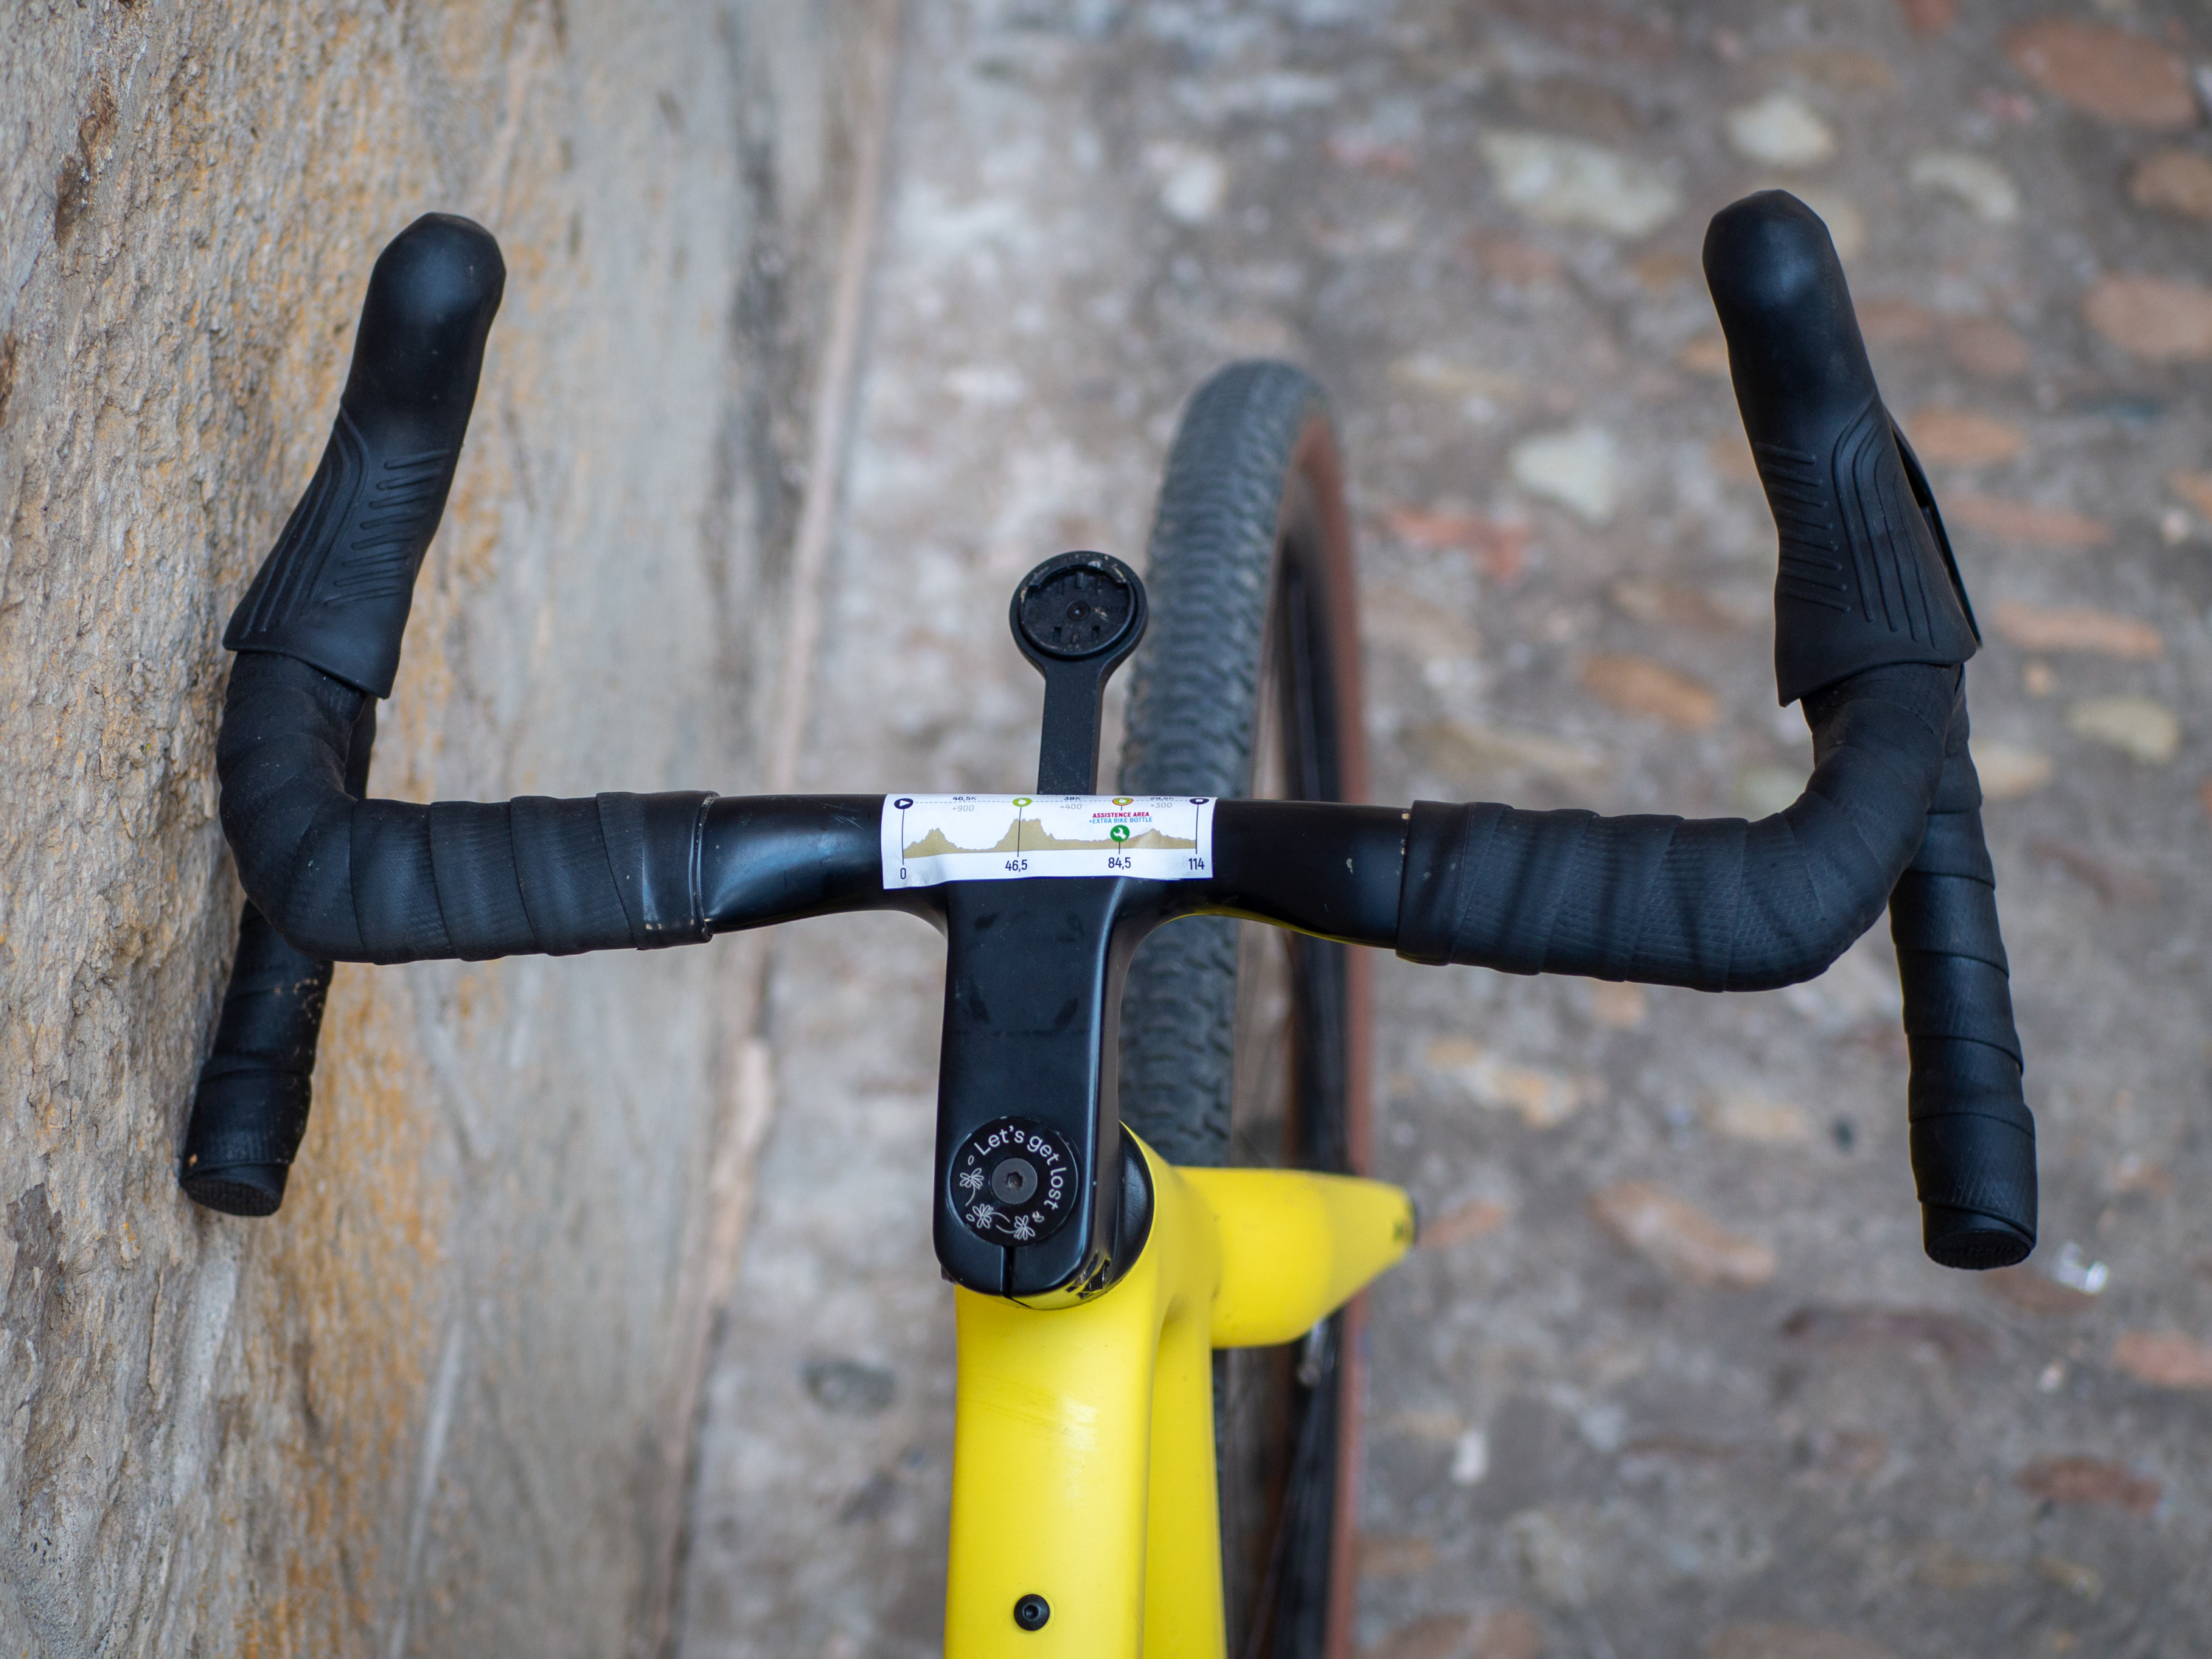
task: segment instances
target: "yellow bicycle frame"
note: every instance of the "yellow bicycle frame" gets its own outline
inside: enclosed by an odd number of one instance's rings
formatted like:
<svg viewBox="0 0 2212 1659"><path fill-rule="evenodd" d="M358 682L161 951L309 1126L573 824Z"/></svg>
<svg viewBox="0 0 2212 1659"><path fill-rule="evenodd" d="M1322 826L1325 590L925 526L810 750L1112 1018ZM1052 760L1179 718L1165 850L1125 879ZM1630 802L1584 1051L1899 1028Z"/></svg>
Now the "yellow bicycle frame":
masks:
<svg viewBox="0 0 2212 1659"><path fill-rule="evenodd" d="M1225 1650L1210 1355L1212 1348L1279 1344L1300 1337L1401 1256L1413 1240L1413 1206L1402 1190L1367 1180L1293 1171L1172 1167L1145 1146L1155 1194L1152 1232L1136 1263L1109 1291L1073 1306L1043 1309L957 1291L958 1388L945 1652L947 1659L1220 1659ZM1034 1594L1049 1604L1048 1621L1033 1632L1015 1622L1016 1602Z"/></svg>

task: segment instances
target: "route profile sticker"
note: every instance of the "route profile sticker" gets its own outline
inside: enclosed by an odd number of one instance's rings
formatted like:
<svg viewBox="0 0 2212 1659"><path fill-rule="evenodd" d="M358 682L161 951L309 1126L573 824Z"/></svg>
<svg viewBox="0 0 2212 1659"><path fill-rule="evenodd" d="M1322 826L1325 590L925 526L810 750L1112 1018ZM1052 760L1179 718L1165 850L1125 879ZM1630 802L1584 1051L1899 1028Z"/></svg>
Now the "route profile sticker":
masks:
<svg viewBox="0 0 2212 1659"><path fill-rule="evenodd" d="M884 889L927 887L949 882L1121 876L1152 880L1206 879L1212 875L1213 797L892 795L884 797L881 830L882 879Z"/></svg>

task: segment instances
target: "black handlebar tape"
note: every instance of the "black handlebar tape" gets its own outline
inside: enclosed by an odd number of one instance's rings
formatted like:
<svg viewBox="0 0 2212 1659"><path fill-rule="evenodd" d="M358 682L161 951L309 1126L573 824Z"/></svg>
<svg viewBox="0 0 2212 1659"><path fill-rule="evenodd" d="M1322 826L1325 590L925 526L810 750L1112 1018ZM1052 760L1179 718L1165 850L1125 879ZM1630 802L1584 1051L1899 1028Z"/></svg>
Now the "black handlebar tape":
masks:
<svg viewBox="0 0 2212 1659"><path fill-rule="evenodd" d="M1786 191L1767 191L1740 200L1713 217L1704 246L1704 267L1727 342L1738 407L1779 534L1776 647L1777 688L1783 705L1867 668L1902 663L1963 664L1978 643L1954 570L1919 501L1872 374L1841 265L1823 222Z"/></svg>
<svg viewBox="0 0 2212 1659"><path fill-rule="evenodd" d="M1719 991L1776 988L1819 974L1877 920L1899 876L1921 848L1944 761L1945 738L1960 673L1954 667L1905 664L1868 670L1806 697L1816 763L1803 795L1782 813L1760 820L1598 816L1583 811L1527 811L1492 804L1415 803L1407 827L1397 938L1398 954L1417 963L1480 965L1516 974L1562 973Z"/></svg>
<svg viewBox="0 0 2212 1659"><path fill-rule="evenodd" d="M347 382L331 437L315 475L225 632L228 649L290 655L379 698L391 695L417 569L441 517L477 388L486 339L502 295L505 270L495 238L477 224L452 215L422 216L382 251L371 275Z"/></svg>
<svg viewBox="0 0 2212 1659"><path fill-rule="evenodd" d="M851 908L920 907L915 895L884 893L879 858L880 795L731 799L698 792L420 805L357 798L343 787L344 745L367 697L347 684L290 657L247 653L234 666L217 751L223 825L248 896L290 945L318 960L393 962L655 948L705 941L715 933Z"/></svg>
<svg viewBox="0 0 2212 1659"><path fill-rule="evenodd" d="M243 907L237 947L214 1047L200 1073L179 1168L179 1184L186 1195L206 1208L245 1218L274 1214L283 1199L290 1166L305 1134L312 1097L312 1076L332 966L289 945L251 902Z"/></svg>
<svg viewBox="0 0 2212 1659"><path fill-rule="evenodd" d="M333 966L288 944L250 900L242 908L238 942L215 1042L200 1074L179 1164L179 1184L191 1200L217 1212L244 1217L267 1217L282 1205L290 1166L304 1136L312 1097L312 1076ZM376 702L365 698L351 732L345 772L345 790L356 799L364 796L376 722Z"/></svg>
<svg viewBox="0 0 2212 1659"><path fill-rule="evenodd" d="M2024 1098L2022 1054L2011 1010L2008 966L1994 896L1994 873L1980 823L1981 791L1967 744L1967 721L1962 687L1925 840L1890 896L1890 917L1904 992L1904 1018L1910 1053L1910 1148L1928 1255L1941 1265L1967 1269L2006 1267L2026 1258L2036 1242L2038 1198L2034 1124Z"/></svg>
<svg viewBox="0 0 2212 1659"><path fill-rule="evenodd" d="M699 842L709 794L611 795L567 800L528 797L501 804L443 802L425 806L348 795L341 771L346 738L364 694L289 655L241 653L232 673L217 750L222 823L247 894L289 942L318 958L381 963L664 946L705 940L711 932L699 905Z"/></svg>

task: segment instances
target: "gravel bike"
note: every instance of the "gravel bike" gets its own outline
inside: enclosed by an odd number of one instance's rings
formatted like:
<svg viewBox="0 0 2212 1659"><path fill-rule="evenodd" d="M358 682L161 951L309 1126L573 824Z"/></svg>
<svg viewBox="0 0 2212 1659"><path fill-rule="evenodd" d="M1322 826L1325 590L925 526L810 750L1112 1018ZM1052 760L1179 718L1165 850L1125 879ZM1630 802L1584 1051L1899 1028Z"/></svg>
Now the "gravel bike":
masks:
<svg viewBox="0 0 2212 1659"><path fill-rule="evenodd" d="M1407 1196L1366 1178L1366 946L1425 962L1729 990L1770 988L1817 975L1887 908L1899 954L1911 1064L1911 1157L1930 1258L1964 1269L2017 1262L2035 1241L2035 1150L1968 738L1962 669L1979 638L1927 477L1880 399L1826 229L1794 197L1771 191L1717 214L1705 247L1740 408L1779 533L1775 641L1778 696L1803 705L1816 762L1802 797L1761 821L1526 811L1492 803L1364 805L1351 534L1326 402L1302 372L1273 362L1224 369L1193 398L1169 459L1145 576L1095 551L1048 558L1017 588L1009 621L1047 688L1033 795L633 795L407 805L366 794L376 702L391 693L414 580L453 481L505 273L494 240L465 219L425 216L385 249L371 277L333 434L312 482L228 629L234 665L218 750L222 822L248 897L228 995L186 1132L179 1179L197 1202L240 1216L273 1213L304 1130L328 964L670 947L805 917L886 908L931 921L948 945L933 1198L933 1246L957 1300L959 1370L945 1647L951 1656L1346 1656L1358 1415L1357 1292L1413 1241ZM1135 673L1116 795L1095 794L1103 689L1133 653Z"/></svg>

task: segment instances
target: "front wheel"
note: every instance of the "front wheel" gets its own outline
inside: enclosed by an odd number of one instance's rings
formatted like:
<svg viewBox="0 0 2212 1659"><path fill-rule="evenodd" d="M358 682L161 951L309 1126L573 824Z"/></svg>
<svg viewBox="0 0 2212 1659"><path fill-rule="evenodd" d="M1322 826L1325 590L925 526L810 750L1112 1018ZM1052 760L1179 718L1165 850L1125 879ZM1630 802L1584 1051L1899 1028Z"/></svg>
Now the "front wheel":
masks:
<svg viewBox="0 0 2212 1659"><path fill-rule="evenodd" d="M1352 549L1335 441L1322 393L1306 374L1286 364L1249 362L1219 371L1196 393L1182 416L1167 465L1148 554L1152 625L1137 655L1120 779L1123 793L1359 801L1364 786ZM1172 1163L1282 1166L1358 1174L1366 1164L1368 1002L1365 963L1342 945L1223 918L1193 918L1157 932L1133 960L1122 1009L1121 1114L1125 1121ZM1230 1652L1242 1659L1344 1659L1350 1654L1351 1550L1358 1464L1358 1304L1285 1348L1216 1354L1216 1417Z"/></svg>

